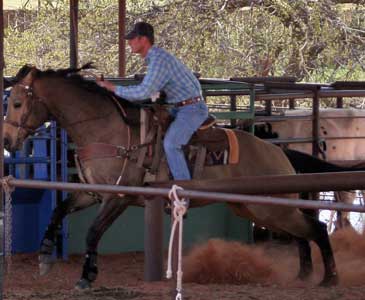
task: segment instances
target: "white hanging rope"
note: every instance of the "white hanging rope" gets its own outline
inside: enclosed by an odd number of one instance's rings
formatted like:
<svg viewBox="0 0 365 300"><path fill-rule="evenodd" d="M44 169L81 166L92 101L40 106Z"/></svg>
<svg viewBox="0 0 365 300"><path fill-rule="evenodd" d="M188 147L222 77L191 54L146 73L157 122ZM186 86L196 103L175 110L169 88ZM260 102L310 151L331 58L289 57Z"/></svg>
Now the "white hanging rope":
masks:
<svg viewBox="0 0 365 300"><path fill-rule="evenodd" d="M5 239L4 253L6 265L6 269L8 273L10 272L12 263L11 255L12 251L12 199L11 195L15 188L11 185L9 183L10 180L14 179L13 176L7 176L2 178L2 184L3 190L5 194L5 207L4 211Z"/></svg>
<svg viewBox="0 0 365 300"><path fill-rule="evenodd" d="M183 274L182 269L182 248L183 226L183 217L187 210L188 203L183 197L181 200L177 194L177 190L183 190L183 188L176 185L173 185L170 190L168 195L170 200L173 201L173 210L172 212L174 217L174 221L172 226L169 244L168 255L168 259L166 275L168 279L172 278L172 251L173 243L177 225L179 224L179 233L178 256L177 283L176 290L177 291L176 300L182 300L181 290L182 292L182 278Z"/></svg>

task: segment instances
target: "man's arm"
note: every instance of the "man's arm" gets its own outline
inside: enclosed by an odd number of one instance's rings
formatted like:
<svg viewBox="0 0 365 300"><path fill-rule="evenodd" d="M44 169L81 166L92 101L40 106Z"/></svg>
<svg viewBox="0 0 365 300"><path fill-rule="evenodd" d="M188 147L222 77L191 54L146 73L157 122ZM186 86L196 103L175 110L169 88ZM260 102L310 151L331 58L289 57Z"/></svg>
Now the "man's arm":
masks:
<svg viewBox="0 0 365 300"><path fill-rule="evenodd" d="M151 62L148 67L147 73L143 80L141 84L132 86L115 86L115 93L119 96L128 100L134 101L143 100L149 98L157 92L161 91L168 81L170 77L170 70L168 67L168 62L161 56L156 56Z"/></svg>

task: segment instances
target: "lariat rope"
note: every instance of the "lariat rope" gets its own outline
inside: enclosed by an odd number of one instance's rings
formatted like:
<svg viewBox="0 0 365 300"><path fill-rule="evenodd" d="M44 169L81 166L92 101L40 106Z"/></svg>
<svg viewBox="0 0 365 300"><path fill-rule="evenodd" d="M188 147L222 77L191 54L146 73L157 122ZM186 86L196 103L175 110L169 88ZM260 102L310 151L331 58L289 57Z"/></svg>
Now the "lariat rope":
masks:
<svg viewBox="0 0 365 300"><path fill-rule="evenodd" d="M169 244L168 255L168 259L166 275L168 279L172 278L172 249L177 225L179 224L179 231L178 254L177 284L176 288L177 294L175 300L182 300L182 293L181 295L182 288L182 278L183 274L182 269L182 248L183 226L183 217L187 210L188 202L183 197L181 200L177 194L177 190L183 190L183 188L174 184L168 194L169 199L173 202L173 211L174 221L172 226Z"/></svg>
<svg viewBox="0 0 365 300"><path fill-rule="evenodd" d="M4 251L7 268L8 273L9 272L11 268L12 260L11 262L12 240L12 200L11 195L15 188L8 182L15 178L14 177L10 175L10 176L3 177L1 181L3 190L5 193L5 214L4 218L5 230L5 247Z"/></svg>

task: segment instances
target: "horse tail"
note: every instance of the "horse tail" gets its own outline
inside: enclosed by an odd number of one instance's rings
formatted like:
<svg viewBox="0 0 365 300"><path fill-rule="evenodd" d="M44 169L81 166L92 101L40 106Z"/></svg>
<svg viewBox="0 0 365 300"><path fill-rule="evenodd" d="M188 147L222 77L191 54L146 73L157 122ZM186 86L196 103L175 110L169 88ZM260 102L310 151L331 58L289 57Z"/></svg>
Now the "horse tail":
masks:
<svg viewBox="0 0 365 300"><path fill-rule="evenodd" d="M328 162L306 153L290 149L283 150L293 167L297 173L311 173L334 172L339 172L360 171L364 171L365 169L363 166L357 167L344 167Z"/></svg>

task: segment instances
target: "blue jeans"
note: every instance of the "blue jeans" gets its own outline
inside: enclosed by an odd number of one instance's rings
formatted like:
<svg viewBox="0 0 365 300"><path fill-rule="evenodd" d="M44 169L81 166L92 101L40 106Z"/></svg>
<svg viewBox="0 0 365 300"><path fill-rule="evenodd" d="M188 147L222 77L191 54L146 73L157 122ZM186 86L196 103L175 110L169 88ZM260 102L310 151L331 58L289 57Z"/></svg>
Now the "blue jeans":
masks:
<svg viewBox="0 0 365 300"><path fill-rule="evenodd" d="M170 170L175 180L190 180L191 177L183 151L182 146L188 143L193 134L208 117L208 109L204 101L177 108L175 106L170 112L175 119L173 121L170 125L165 135L164 142L164 147L165 153Z"/></svg>

